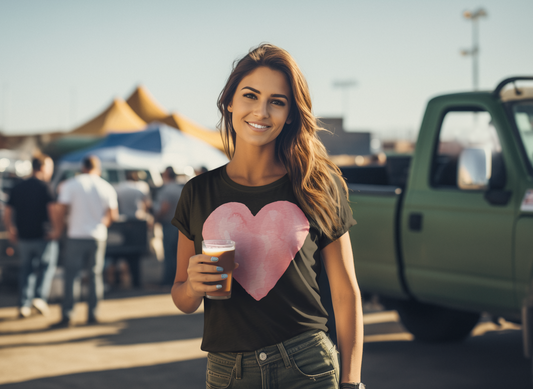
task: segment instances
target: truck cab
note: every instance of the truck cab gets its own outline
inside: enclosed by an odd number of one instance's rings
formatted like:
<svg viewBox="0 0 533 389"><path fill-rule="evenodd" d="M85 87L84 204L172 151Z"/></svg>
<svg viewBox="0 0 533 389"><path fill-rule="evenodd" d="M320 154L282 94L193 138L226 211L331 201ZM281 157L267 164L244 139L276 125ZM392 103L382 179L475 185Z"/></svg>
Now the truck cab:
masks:
<svg viewBox="0 0 533 389"><path fill-rule="evenodd" d="M362 290L382 296L383 300L395 302L403 323L417 338L424 340L456 340L467 336L482 312L523 324L529 333L533 294L531 284L533 277L533 185L533 87L521 86L533 77L513 77L503 81L492 91L457 93L435 97L428 102L413 157L402 164L408 166L406 175L394 175L394 158L383 167L376 167L374 177L384 175L380 185L364 179L366 173L358 173L357 168L343 169L351 190L350 199L358 225L351 232L357 276ZM455 317L441 330L435 327L436 319Z"/></svg>

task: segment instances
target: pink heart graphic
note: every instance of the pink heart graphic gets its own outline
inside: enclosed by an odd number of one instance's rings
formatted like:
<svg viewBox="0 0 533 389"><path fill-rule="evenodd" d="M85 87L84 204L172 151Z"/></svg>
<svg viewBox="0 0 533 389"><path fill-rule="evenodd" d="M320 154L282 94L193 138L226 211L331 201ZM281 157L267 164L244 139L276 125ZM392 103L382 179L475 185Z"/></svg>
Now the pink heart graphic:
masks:
<svg viewBox="0 0 533 389"><path fill-rule="evenodd" d="M234 202L223 204L210 214L204 224L202 233L204 240L213 239L230 239L236 242L236 262L240 264L233 274L235 279L252 297L258 301L265 297L282 276L297 253L303 245L309 231L309 223L303 211L295 204L285 201L278 201L267 205L260 210L255 218L245 204Z"/></svg>

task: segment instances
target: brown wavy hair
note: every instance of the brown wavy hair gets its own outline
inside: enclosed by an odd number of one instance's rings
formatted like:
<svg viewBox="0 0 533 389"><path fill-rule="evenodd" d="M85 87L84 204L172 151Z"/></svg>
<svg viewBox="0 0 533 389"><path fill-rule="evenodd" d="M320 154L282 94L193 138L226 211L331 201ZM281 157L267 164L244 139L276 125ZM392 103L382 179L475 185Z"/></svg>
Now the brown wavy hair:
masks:
<svg viewBox="0 0 533 389"><path fill-rule="evenodd" d="M348 196L348 190L339 168L330 161L325 148L317 135L318 131L325 130L318 126L316 117L312 114L312 105L308 85L296 62L288 52L271 44L261 44L235 63L225 86L219 96L217 106L222 115L218 127L221 133L226 153L230 159L233 157L236 140L236 134L232 122L232 113L227 110L232 101L238 85L243 78L259 67L266 67L284 74L292 90L290 116L292 120L290 124L286 124L276 140L276 157L286 168L296 197L305 214L316 222L321 230L331 239L341 227L340 216L340 205L341 195ZM341 194L336 181L340 181L345 193Z"/></svg>

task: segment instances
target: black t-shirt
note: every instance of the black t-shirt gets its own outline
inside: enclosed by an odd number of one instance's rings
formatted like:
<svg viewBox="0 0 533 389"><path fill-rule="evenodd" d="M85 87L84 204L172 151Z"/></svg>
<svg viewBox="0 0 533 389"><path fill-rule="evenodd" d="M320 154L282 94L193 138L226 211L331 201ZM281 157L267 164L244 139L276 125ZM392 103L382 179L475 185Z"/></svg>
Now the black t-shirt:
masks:
<svg viewBox="0 0 533 389"><path fill-rule="evenodd" d="M187 183L183 189L172 223L189 239L194 241L196 253L202 253L201 244L203 239L230 239L236 242L236 261L239 265L234 274L231 298L226 300L212 300L205 298L204 331L202 350L213 352L240 352L251 351L284 341L305 331L315 329L327 331L327 314L321 302L318 280L320 269L320 250L332 242L322 232L314 221L308 219L300 208L287 175L268 185L256 187L243 186L229 179L224 166L198 176ZM341 236L355 223L347 200L343 198L340 214L343 228L337 232L335 239Z"/></svg>
<svg viewBox="0 0 533 389"><path fill-rule="evenodd" d="M41 239L45 237L45 226L48 221L47 205L54 200L50 190L46 183L36 178L32 177L15 185L11 191L8 203L15 211L15 222L18 232L19 239Z"/></svg>

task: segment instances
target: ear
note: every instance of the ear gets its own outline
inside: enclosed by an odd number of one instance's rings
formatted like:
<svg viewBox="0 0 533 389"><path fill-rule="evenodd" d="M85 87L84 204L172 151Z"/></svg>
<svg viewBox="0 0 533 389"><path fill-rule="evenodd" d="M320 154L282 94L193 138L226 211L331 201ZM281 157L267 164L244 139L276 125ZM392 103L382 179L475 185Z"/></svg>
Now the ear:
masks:
<svg viewBox="0 0 533 389"><path fill-rule="evenodd" d="M229 103L227 108L228 112L232 113L233 112L232 103Z"/></svg>
<svg viewBox="0 0 533 389"><path fill-rule="evenodd" d="M286 124L291 124L293 120L293 113L291 110L291 113L290 111L286 121Z"/></svg>

